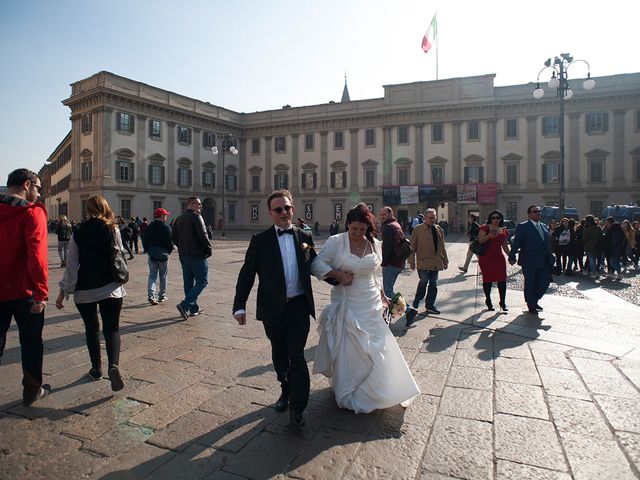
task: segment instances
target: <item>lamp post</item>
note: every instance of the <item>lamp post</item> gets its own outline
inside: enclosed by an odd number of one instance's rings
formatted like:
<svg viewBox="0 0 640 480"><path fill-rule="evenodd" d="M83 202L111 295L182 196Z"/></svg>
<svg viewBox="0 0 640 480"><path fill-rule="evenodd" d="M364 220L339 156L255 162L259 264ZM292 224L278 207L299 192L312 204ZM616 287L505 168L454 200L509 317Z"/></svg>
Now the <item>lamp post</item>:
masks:
<svg viewBox="0 0 640 480"><path fill-rule="evenodd" d="M233 142L233 136L229 133L221 133L216 135L214 145L211 150L213 155L218 155L220 152L222 156L222 177L223 181L222 190L222 204L221 208L222 220L222 237L226 238L225 230L226 228L225 201L226 188L227 178L225 168L225 155L229 153L235 156L239 153Z"/></svg>
<svg viewBox="0 0 640 480"><path fill-rule="evenodd" d="M564 101L572 98L573 92L569 85L567 74L568 69L572 64L580 62L586 63L588 70L587 77L583 83L584 90L592 90L595 86L595 81L591 79L589 63L585 60L575 59L568 53L563 53L553 59L549 58L544 62L544 66L538 74L536 88L533 93L534 99L541 99L544 95L544 91L540 86L540 76L543 71L549 68L553 70L551 79L549 80L548 85L551 89L556 89L557 95L560 99L560 114L558 123L558 127L560 140L560 159L558 176L559 184L559 212L560 218L564 218L565 202L565 181L564 168L565 158Z"/></svg>

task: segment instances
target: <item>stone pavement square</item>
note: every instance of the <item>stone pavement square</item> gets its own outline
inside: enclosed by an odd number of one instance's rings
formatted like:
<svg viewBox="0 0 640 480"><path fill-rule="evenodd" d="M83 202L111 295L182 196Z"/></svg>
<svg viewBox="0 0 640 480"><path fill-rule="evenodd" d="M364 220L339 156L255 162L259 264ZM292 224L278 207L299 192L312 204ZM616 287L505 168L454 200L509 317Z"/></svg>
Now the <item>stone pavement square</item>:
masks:
<svg viewBox="0 0 640 480"><path fill-rule="evenodd" d="M465 275L456 270L468 247L460 236L446 239L451 266L439 275L438 315L418 314L416 323L406 330L403 316L389 325L423 393L406 409L399 406L362 416L337 408L327 379L314 374L304 430L292 431L288 426L288 412L276 413L272 405L280 394L262 325L254 320L255 288L248 304L249 323L240 328L230 314L235 282L250 238L247 233L229 232L227 240L215 239L209 283L200 300L205 313L181 322L175 307L182 295L180 266L176 254L170 259L168 302L155 306L148 305L146 292L147 262L142 253L130 262L131 275L121 319L122 350L121 366L126 388L114 394L106 378L93 382L85 376L90 368L82 322L72 301L59 311L50 303L46 310L44 380L53 385L53 393L30 407L21 406L20 348L15 324L11 327L0 371L0 479L133 479L328 479L615 479L640 478L640 307L619 297L615 288L636 288L635 277L614 288L582 277L558 278L541 302L545 309L537 319L527 315L522 293L522 277L517 268L509 270L506 314L486 311L476 260ZM55 297L61 276L54 237L50 236L50 297ZM403 271L395 287L411 301L417 282L416 272ZM329 285L314 280L318 313L329 300ZM305 355L311 368L318 337L313 323Z"/></svg>

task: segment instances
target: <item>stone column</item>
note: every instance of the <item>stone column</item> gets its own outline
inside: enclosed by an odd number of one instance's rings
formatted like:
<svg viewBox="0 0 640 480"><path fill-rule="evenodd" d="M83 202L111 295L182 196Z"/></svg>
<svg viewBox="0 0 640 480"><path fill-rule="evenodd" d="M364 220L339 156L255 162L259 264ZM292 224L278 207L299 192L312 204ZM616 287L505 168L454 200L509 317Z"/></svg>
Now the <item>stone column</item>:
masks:
<svg viewBox="0 0 640 480"><path fill-rule="evenodd" d="M569 141L568 170L568 179L567 188L580 188L580 173L579 150L579 119L580 115L577 113L568 113L568 137Z"/></svg>
<svg viewBox="0 0 640 480"><path fill-rule="evenodd" d="M297 195L299 192L299 182L300 178L299 173L299 133L291 134L292 171L291 178L291 191L293 195Z"/></svg>
<svg viewBox="0 0 640 480"><path fill-rule="evenodd" d="M526 116L527 124L527 156L526 160L527 170L527 183L526 188L529 190L538 188L537 175L538 164L537 151L537 116Z"/></svg>
<svg viewBox="0 0 640 480"><path fill-rule="evenodd" d="M323 193L328 193L328 131L320 131L320 182L318 192L322 194Z"/></svg>
<svg viewBox="0 0 640 480"><path fill-rule="evenodd" d="M167 163L165 173L166 186L165 188L169 190L173 190L177 188L176 181L176 164L175 153L176 131L176 122L167 122Z"/></svg>
<svg viewBox="0 0 640 480"><path fill-rule="evenodd" d="M247 178L248 174L246 165L247 151L247 142L246 138L239 138L239 158L238 181L239 195L244 196L247 190Z"/></svg>
<svg viewBox="0 0 640 480"><path fill-rule="evenodd" d="M425 183L424 146L424 123L420 123L415 125L416 132L415 139L415 183L419 185Z"/></svg>
<svg viewBox="0 0 640 480"><path fill-rule="evenodd" d="M486 161L487 171L485 177L485 182L494 183L497 181L497 157L496 134L496 118L487 119L487 142L486 155L487 159Z"/></svg>
<svg viewBox="0 0 640 480"><path fill-rule="evenodd" d="M202 130L199 128L193 128L193 144L192 142L193 150L192 177L192 188L193 192L202 192L201 179L201 156L202 134Z"/></svg>
<svg viewBox="0 0 640 480"><path fill-rule="evenodd" d="M625 141L625 110L614 110L613 135L613 158L611 159L613 162L613 187L618 188L622 187L626 189L627 183L625 176L624 168L625 164L625 153L624 149Z"/></svg>
<svg viewBox="0 0 640 480"><path fill-rule="evenodd" d="M71 118L72 125L71 144L71 179L69 189L77 189L80 187L81 171L81 160L80 156L81 146L81 134L82 123L80 114L74 114Z"/></svg>
<svg viewBox="0 0 640 480"><path fill-rule="evenodd" d="M136 176L135 183L138 189L145 188L148 184L146 164L145 160L146 156L146 147L145 143L146 127L146 123L147 117L142 115L137 115L137 119L138 127L136 132L137 148L137 154L134 160Z"/></svg>
<svg viewBox="0 0 640 480"><path fill-rule="evenodd" d="M392 185L392 144L391 135L393 127L389 126L382 126L383 134L383 161L382 165L383 173L383 185Z"/></svg>
<svg viewBox="0 0 640 480"><path fill-rule="evenodd" d="M265 177L264 194L269 195L273 190L274 185L273 184L272 157L272 136L265 136Z"/></svg>
<svg viewBox="0 0 640 480"><path fill-rule="evenodd" d="M453 128L452 153L452 183L461 183L461 165L462 161L461 154L461 121L456 121L452 122Z"/></svg>
<svg viewBox="0 0 640 480"><path fill-rule="evenodd" d="M114 166L111 157L111 141L113 128L112 123L112 114L113 110L110 108L105 108L102 115L104 132L103 141L100 149L100 152L103 170L99 173L113 182L113 172Z"/></svg>
<svg viewBox="0 0 640 480"><path fill-rule="evenodd" d="M350 192L358 192L359 189L358 184L358 134L359 128L354 128L349 130L350 134Z"/></svg>

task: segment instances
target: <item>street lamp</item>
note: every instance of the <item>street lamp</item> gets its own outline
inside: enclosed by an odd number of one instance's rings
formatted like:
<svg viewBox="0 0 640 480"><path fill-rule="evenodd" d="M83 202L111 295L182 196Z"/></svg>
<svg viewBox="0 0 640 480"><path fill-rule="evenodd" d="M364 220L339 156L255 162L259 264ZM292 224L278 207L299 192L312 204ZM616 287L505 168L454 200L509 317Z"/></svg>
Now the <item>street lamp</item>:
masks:
<svg viewBox="0 0 640 480"><path fill-rule="evenodd" d="M233 155L237 155L238 151L233 142L233 136L229 133L222 133L216 135L213 147L211 151L213 155L218 155L219 151L222 155L222 173L223 177L222 194L222 204L221 208L222 220L222 238L226 237L225 231L226 227L225 204L225 198L227 178L225 168L225 156L228 152Z"/></svg>
<svg viewBox="0 0 640 480"><path fill-rule="evenodd" d="M553 70L552 76L548 83L549 88L557 90L557 95L560 99L560 113L558 125L560 140L559 186L559 214L560 218L564 218L565 202L565 197L564 162L565 158L564 105L565 100L571 99L574 93L570 88L567 75L568 68L574 63L581 62L586 63L588 70L587 77L583 83L584 90L592 90L595 86L595 81L591 79L589 63L585 60L575 59L568 53L563 53L553 59L550 58L545 61L544 66L538 74L536 88L533 93L534 99L541 99L544 95L544 91L540 86L540 74L545 70L549 68Z"/></svg>

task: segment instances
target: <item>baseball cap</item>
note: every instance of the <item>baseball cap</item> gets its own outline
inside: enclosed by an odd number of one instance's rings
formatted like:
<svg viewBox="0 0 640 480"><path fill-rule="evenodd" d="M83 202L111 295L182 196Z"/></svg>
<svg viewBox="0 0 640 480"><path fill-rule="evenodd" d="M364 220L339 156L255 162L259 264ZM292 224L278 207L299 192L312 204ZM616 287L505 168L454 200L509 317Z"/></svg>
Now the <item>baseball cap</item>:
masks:
<svg viewBox="0 0 640 480"><path fill-rule="evenodd" d="M162 215L170 215L170 212L169 212L163 208L157 208L154 213L154 217L159 217Z"/></svg>

